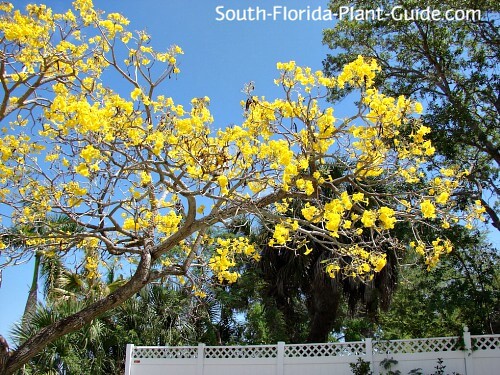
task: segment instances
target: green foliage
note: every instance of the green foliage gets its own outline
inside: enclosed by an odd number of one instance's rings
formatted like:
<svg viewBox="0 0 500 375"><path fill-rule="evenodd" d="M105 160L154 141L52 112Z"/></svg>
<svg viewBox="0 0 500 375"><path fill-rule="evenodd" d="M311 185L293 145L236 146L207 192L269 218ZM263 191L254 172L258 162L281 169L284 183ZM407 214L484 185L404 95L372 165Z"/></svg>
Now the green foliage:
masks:
<svg viewBox="0 0 500 375"><path fill-rule="evenodd" d="M56 340L26 365L24 374L54 373L75 374L89 373L98 375L123 374L126 344L131 343L138 345L177 345L194 344L199 337L197 323L203 327L204 311L191 295L182 290L164 285L150 285L118 308L93 321L81 330ZM40 329L85 307L90 302L79 298L67 298L44 306L39 305L27 324L17 326L13 332L19 345Z"/></svg>
<svg viewBox="0 0 500 375"><path fill-rule="evenodd" d="M359 55L376 59L382 68L377 83L384 93L391 95L405 95L422 100L425 108L423 119L425 125L432 128L432 141L438 153L444 157L439 166L454 164L470 169L470 184L464 192L454 197L458 204L462 205L469 200L481 199L493 225L500 230L499 210L500 124L500 77L498 71L500 59L499 39L500 9L496 0L471 1L467 0L422 1L408 0L397 1L391 0L358 0L348 3L355 9L373 9L382 8L389 13L394 6L399 5L409 10L429 8L443 12L452 9L481 9L481 20L452 21L396 20L390 17L378 20L351 20L345 17L337 22L333 28L324 31L324 41L334 52L324 61L325 73L332 75L339 71L344 64L354 60ZM335 101L349 94L349 88L342 90L331 90L330 100ZM330 5L335 12L346 3L340 0L331 0Z"/></svg>
<svg viewBox="0 0 500 375"><path fill-rule="evenodd" d="M446 366L443 364L443 360L442 358L438 358L437 363L435 369L437 370L431 375L443 375L445 374L445 370Z"/></svg>
<svg viewBox="0 0 500 375"><path fill-rule="evenodd" d="M361 358L357 358L357 362L349 364L351 368L352 373L355 375L373 375L373 373L370 369L370 363L366 361L365 361Z"/></svg>
<svg viewBox="0 0 500 375"><path fill-rule="evenodd" d="M361 55L376 59L382 68L376 85L388 95L405 95L423 100L425 109L423 119L425 125L432 129L432 142L441 157L430 169L438 169L444 166L459 165L471 171L468 188L452 197L460 210L471 199L480 199L493 225L499 230L498 207L499 202L500 130L500 77L497 72L500 61L499 7L497 1L435 1L417 2L413 0L393 1L356 0L349 4L355 9L375 9L379 7L389 10L398 4L409 10L428 7L444 11L450 9L481 9L481 21L451 21L395 20L388 17L382 20L339 20L333 28L324 31L324 41L334 52L324 61L325 73L332 75L339 71L343 65ZM477 236L467 236L460 227L453 227L442 234L453 240L456 250L430 271L416 257L405 258L391 310L370 324L364 318L363 311L357 311L343 323L343 330L350 335L364 331L382 335L386 338L428 337L461 334L464 324L475 334L500 332L499 274L498 251ZM349 94L350 87L343 90L335 89L330 92L330 100L337 101ZM342 1L334 0L329 3L333 11L345 5Z"/></svg>
<svg viewBox="0 0 500 375"><path fill-rule="evenodd" d="M418 259L408 256L406 260L407 266L402 267L400 279L390 310L380 315L379 327L384 338L391 339L461 335L464 326L468 326L472 334L485 334L499 332L500 328L499 290L500 272L499 253L483 240L476 238L462 238L462 247L457 247L454 252L443 258L437 266L429 271Z"/></svg>

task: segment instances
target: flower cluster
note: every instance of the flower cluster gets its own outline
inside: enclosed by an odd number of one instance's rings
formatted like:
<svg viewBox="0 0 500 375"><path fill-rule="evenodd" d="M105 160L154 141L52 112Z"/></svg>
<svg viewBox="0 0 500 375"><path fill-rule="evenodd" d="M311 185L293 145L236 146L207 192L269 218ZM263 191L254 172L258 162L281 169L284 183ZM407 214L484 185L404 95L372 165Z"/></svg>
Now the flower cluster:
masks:
<svg viewBox="0 0 500 375"><path fill-rule="evenodd" d="M224 282L232 283L236 281L239 276L238 272L230 270L232 267L236 266L236 262L235 257L238 255L243 255L246 257L258 260L260 257L255 248L254 245L250 244L249 239L242 237L237 238L223 239L219 237L216 241L216 249L214 255L211 257L208 265L221 283Z"/></svg>

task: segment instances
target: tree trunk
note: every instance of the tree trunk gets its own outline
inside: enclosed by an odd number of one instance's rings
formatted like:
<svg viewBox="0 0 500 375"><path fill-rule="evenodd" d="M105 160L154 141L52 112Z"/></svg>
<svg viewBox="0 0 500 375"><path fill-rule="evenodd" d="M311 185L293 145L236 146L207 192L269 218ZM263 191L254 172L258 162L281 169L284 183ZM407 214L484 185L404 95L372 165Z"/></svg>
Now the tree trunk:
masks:
<svg viewBox="0 0 500 375"><path fill-rule="evenodd" d="M83 309L77 313L60 320L42 329L21 345L17 350L13 351L0 371L0 375L11 375L44 349L49 344L61 337L77 330L88 324L94 319L100 315L116 307L142 289L149 281L151 269L151 256L149 252L145 251L135 273L127 283L109 295Z"/></svg>
<svg viewBox="0 0 500 375"><path fill-rule="evenodd" d="M321 276L311 285L312 293L308 308L310 319L309 333L306 339L306 343L323 343L328 342L328 337L333 328L337 318L340 302L342 298L342 292L335 284L335 280L324 280Z"/></svg>
<svg viewBox="0 0 500 375"><path fill-rule="evenodd" d="M36 308L37 302L38 285L39 271L41 256L38 252L35 256L35 261L33 275L32 283L29 292L24 311L22 319L22 324L23 326L27 324L31 318Z"/></svg>

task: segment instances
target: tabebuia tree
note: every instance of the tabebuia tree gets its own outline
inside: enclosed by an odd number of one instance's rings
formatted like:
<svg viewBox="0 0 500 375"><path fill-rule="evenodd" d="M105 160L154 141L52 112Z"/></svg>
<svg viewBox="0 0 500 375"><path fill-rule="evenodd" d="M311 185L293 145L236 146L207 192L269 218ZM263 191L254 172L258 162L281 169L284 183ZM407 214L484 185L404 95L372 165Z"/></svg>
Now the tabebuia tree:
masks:
<svg viewBox="0 0 500 375"><path fill-rule="evenodd" d="M402 96L394 98L381 94L373 83L379 67L374 60L360 57L347 64L340 74L332 78L290 62L276 64L280 74L275 82L283 88L283 97L270 101L254 95L249 88L241 125L215 124L208 107L209 98L194 98L189 109L160 94L162 86L171 75L179 73L176 57L183 52L177 45L159 53L152 48L147 33L127 31L127 18L115 13L105 14L95 10L90 0L75 0L72 10L57 15L44 5L30 5L22 12L6 2L0 5L1 64L0 78L3 95L0 112L3 131L0 137L0 193L3 219L0 243L2 267L13 266L36 252L73 260L68 265L85 269L88 278L97 279L104 263L111 261L127 264L132 276L116 289L90 297L82 309L39 330L3 359L2 374L11 374L55 340L86 325L96 317L116 307L151 282L173 276L183 277L202 296L202 275L219 282L236 282L235 256L258 259L258 249L244 237L212 239L210 230L243 213L273 224L270 245L294 252L292 245L312 238L326 245L332 254L322 264L327 274L334 278L341 266L347 276L369 280L387 264L383 250L413 248L432 267L442 254L452 250L452 243L443 233L427 242L419 233L437 228L441 232L458 220L473 222L485 209L478 203L460 211L449 198L469 172L457 166L428 174L426 167L435 153L428 136L430 129L419 122L420 104ZM329 88L349 86L359 93L358 104L351 118L335 119L333 108L321 106ZM404 222L412 229L413 241L401 244L391 233L398 222ZM51 224L48 215L65 215L79 230L67 231ZM288 204L297 199L304 203L299 215L289 216ZM332 164L343 172L339 176L326 173ZM379 189L383 185L398 186L397 190Z"/></svg>

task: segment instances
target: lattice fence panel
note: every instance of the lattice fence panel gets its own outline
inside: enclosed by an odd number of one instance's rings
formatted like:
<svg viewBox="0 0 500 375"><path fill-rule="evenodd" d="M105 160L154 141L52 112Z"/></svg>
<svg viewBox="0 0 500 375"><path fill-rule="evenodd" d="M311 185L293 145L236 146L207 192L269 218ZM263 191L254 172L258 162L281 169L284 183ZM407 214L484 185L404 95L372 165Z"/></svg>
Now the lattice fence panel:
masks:
<svg viewBox="0 0 500 375"><path fill-rule="evenodd" d="M277 350L276 346L255 346L233 347L215 347L210 346L205 348L205 358L275 358L277 355Z"/></svg>
<svg viewBox="0 0 500 375"><path fill-rule="evenodd" d="M490 336L471 336L472 345L472 349L475 350L495 350L500 349L500 335L494 335Z"/></svg>
<svg viewBox="0 0 500 375"><path fill-rule="evenodd" d="M135 347L132 354L132 358L139 359L145 359L149 358L154 359L165 359L188 358L197 358L198 351L197 347Z"/></svg>
<svg viewBox="0 0 500 375"><path fill-rule="evenodd" d="M373 349L375 353L387 354L410 353L440 352L451 351L459 349L460 342L458 337L448 337L446 338L436 338L424 339L404 340L374 341L373 345Z"/></svg>
<svg viewBox="0 0 500 375"><path fill-rule="evenodd" d="M316 344L310 345L285 345L285 357L289 358L312 357L339 356L343 356L362 355L366 354L366 349L363 342L351 342L347 343Z"/></svg>

